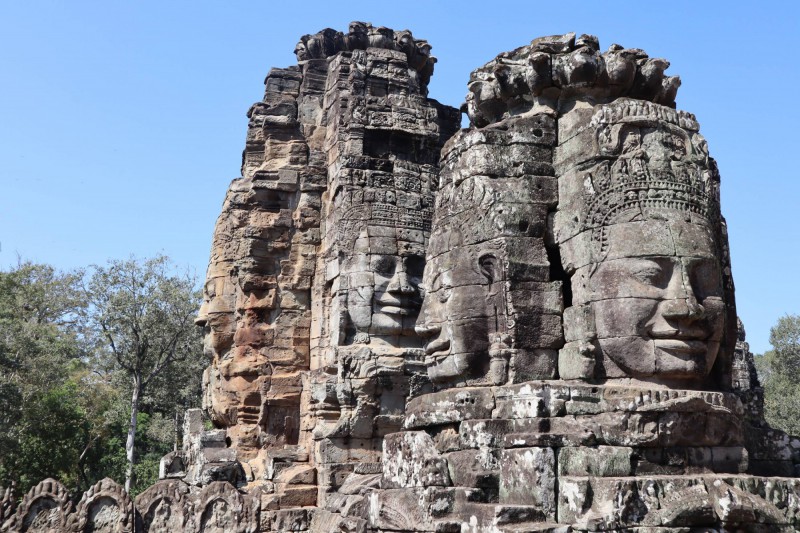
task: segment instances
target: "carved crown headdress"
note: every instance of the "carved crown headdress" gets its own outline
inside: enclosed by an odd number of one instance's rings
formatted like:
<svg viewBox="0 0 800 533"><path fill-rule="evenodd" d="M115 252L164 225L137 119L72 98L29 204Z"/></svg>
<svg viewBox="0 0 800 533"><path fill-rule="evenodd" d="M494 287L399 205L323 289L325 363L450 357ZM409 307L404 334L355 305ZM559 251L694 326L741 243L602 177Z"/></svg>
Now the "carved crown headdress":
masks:
<svg viewBox="0 0 800 533"><path fill-rule="evenodd" d="M719 176L714 161L709 157L705 141L697 131L698 125L693 115L648 102L623 99L600 108L591 119L590 125L595 131L595 156L587 165L584 183L586 194L584 215L580 229L592 231L592 241L600 246L599 254L602 259L607 252L607 227L615 223L656 218L669 220L679 217L696 221L704 221L715 227L719 222Z"/></svg>

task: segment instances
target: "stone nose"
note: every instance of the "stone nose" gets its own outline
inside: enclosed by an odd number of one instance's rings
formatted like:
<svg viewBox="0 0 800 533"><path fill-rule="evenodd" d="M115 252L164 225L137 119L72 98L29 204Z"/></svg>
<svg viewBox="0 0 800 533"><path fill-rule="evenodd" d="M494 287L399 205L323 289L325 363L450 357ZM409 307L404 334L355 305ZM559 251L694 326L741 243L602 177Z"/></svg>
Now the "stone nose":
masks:
<svg viewBox="0 0 800 533"><path fill-rule="evenodd" d="M686 298L678 298L664 301L662 305L662 314L666 319L685 320L697 320L705 317L705 311L702 305L699 304L693 293L689 293Z"/></svg>
<svg viewBox="0 0 800 533"><path fill-rule="evenodd" d="M440 321L436 320L433 311L430 301L427 297L423 302L423 303L415 325L415 331L420 337L427 338L438 336L442 329Z"/></svg>
<svg viewBox="0 0 800 533"><path fill-rule="evenodd" d="M208 303L204 302L201 306L195 319L194 320L194 325L201 327L205 327L207 323L208 319Z"/></svg>
<svg viewBox="0 0 800 533"><path fill-rule="evenodd" d="M407 274L402 267L398 267L390 281L386 291L391 293L410 294L414 293L414 289L410 282Z"/></svg>
<svg viewBox="0 0 800 533"><path fill-rule="evenodd" d="M699 302L692 286L688 266L684 263L680 263L675 267L673 278L670 283L670 288L669 292L670 298L662 303L662 313L664 317L674 319L696 320L704 317L705 311L703 307Z"/></svg>

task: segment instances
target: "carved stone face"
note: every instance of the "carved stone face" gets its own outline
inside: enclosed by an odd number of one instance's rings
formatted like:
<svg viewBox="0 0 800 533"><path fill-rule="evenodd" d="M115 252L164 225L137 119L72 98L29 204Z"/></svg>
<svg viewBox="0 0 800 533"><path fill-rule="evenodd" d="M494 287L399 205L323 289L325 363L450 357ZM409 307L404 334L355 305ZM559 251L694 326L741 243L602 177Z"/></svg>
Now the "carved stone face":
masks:
<svg viewBox="0 0 800 533"><path fill-rule="evenodd" d="M724 330L725 303L723 299L722 276L716 243L709 226L682 221L647 220L617 224L608 232L608 254L603 262L580 269L573 284L577 301L591 304L598 344L609 376L613 377L618 371L615 366L625 375L635 377L653 377L666 380L701 380L709 374L718 353Z"/></svg>
<svg viewBox="0 0 800 533"><path fill-rule="evenodd" d="M209 278L204 287L203 294L204 299L194 323L204 328L204 354L210 359L219 360L232 346L235 327L234 308L235 295L233 284L228 276Z"/></svg>
<svg viewBox="0 0 800 533"><path fill-rule="evenodd" d="M485 374L489 363L488 355L492 333L505 330L505 313L502 302L502 295L497 293L497 284L491 282L502 277L497 271L501 263L498 250L487 242L481 245L456 247L431 259L426 265L425 274L426 295L417 323L416 332L426 339L425 351L429 361L428 374L433 381L438 382L467 380ZM431 237L431 247L439 246L435 241L449 238L441 233Z"/></svg>
<svg viewBox="0 0 800 533"><path fill-rule="evenodd" d="M303 61L309 59L309 54L307 46L305 40L310 36L303 36L303 40L297 43L296 48L295 46L294 52L296 56L298 61Z"/></svg>
<svg viewBox="0 0 800 533"><path fill-rule="evenodd" d="M565 344L558 357L561 377L645 380L669 387L702 388L721 385L728 362L726 321L732 306L724 227L719 214L719 176L692 115L653 104L622 99L596 108L590 124L596 127L593 143L572 137L560 149L575 156L559 173L559 207L553 224L562 264L571 277L572 307L564 311Z"/></svg>
<svg viewBox="0 0 800 533"><path fill-rule="evenodd" d="M354 332L354 342L363 342L371 336L390 336L413 335L414 324L418 315L422 300L420 288L424 265L423 247L399 244L392 227L369 227L361 231L355 242L352 254L343 262L343 272L347 279L348 288L347 303L349 320Z"/></svg>

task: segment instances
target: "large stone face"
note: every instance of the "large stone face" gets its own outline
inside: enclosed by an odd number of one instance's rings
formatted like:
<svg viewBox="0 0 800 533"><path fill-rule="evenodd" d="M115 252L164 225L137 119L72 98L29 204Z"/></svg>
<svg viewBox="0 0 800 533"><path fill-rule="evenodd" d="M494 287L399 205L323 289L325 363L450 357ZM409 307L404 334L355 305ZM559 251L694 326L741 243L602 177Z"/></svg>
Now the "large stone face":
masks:
<svg viewBox="0 0 800 533"><path fill-rule="evenodd" d="M435 392L418 395L406 403L404 432L386 436L386 443L418 443L384 449L384 490L372 491L364 518L375 530L454 531L656 530L661 531L703 530L788 531L796 529L798 441L766 429L760 409L758 385L742 334L738 340L726 232L719 205L719 175L693 115L673 109L679 79L663 75L668 63L615 45L601 55L595 37L568 35L536 39L530 45L501 55L471 75L466 107L472 125L449 140L442 152L441 176L423 282L426 292L416 331L425 338L426 365ZM448 471L450 477L398 486L398 473L419 461ZM404 516L387 524L381 516Z"/></svg>
<svg viewBox="0 0 800 533"><path fill-rule="evenodd" d="M517 117L500 129L464 130L452 138L444 148L442 158L441 188L438 193L433 231L429 245L425 275L426 298L417 325L417 332L427 339L428 375L437 386L515 381L555 377L556 351L562 344L560 318L563 303L561 281L551 279L545 240L547 214L556 204L557 186L550 163L555 139L555 122L549 117Z"/></svg>
<svg viewBox="0 0 800 533"><path fill-rule="evenodd" d="M561 351L563 369L577 366L574 359L594 358L595 368L568 377L633 378L679 386L714 388L729 386L731 352L735 342L725 324L733 315L730 275L726 273L725 238L719 208L719 176L692 116L650 103L618 98L615 102L596 106L587 125L557 147L560 201L554 224L554 239L558 242L563 266L571 278L572 308L565 311L565 336L569 344Z"/></svg>

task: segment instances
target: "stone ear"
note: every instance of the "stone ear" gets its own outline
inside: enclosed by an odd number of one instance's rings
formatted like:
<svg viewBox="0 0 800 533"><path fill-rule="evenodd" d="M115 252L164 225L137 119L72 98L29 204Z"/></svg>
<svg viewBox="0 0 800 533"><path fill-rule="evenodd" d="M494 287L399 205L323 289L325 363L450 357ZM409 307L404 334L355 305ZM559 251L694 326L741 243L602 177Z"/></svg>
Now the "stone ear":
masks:
<svg viewBox="0 0 800 533"><path fill-rule="evenodd" d="M480 256L478 260L479 270L482 275L486 278L489 284L491 284L499 278L498 265L498 259L492 254L486 254Z"/></svg>

